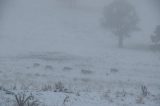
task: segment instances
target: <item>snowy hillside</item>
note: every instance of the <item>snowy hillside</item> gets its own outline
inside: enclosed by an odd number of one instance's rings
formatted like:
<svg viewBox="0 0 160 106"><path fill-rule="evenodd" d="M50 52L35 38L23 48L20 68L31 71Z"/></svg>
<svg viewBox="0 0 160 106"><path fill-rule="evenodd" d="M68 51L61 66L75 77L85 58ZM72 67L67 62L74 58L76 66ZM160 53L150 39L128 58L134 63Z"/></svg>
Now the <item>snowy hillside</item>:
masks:
<svg viewBox="0 0 160 106"><path fill-rule="evenodd" d="M67 106L79 106L83 104L85 106L91 106L89 105L100 106L106 105L115 106L133 106L137 105L150 106L159 106L159 102L160 98L159 94L160 88L159 80L160 76L159 71L160 67L158 55L151 52L135 51L136 50L128 51L119 50L115 52L108 52L106 57L101 58L95 57L96 58L87 57L89 58L79 56L71 55L63 53L58 52L52 53L45 53L37 54L23 55L16 57L5 58L1 58L0 66L1 96L2 101L5 101L6 103L2 102L6 106L8 104L7 100L10 100L9 104L15 102L14 96L7 93L4 89L14 92L20 92L25 91L28 93L32 92L37 99L38 99L40 104L44 104L48 106L52 106L55 105L60 106L65 104ZM142 86L144 86L148 89L146 90L147 96L143 96ZM68 99L65 101L66 97Z"/></svg>
<svg viewBox="0 0 160 106"><path fill-rule="evenodd" d="M160 57L159 52L150 50L151 41L150 40L150 36L159 21L151 3L145 0L136 0L131 2L136 8L141 19L140 23L141 31L133 34L132 37L125 40L124 48L117 48L117 38L112 34L102 27L101 23L103 19L103 7L107 5L113 0L77 0L70 4L73 0L66 1L64 0L9 0L5 5L5 12L0 22L2 23L0 27L0 74L0 106L17 106L14 95L24 91L27 96L31 93L38 100L39 106L105 106L160 106Z"/></svg>

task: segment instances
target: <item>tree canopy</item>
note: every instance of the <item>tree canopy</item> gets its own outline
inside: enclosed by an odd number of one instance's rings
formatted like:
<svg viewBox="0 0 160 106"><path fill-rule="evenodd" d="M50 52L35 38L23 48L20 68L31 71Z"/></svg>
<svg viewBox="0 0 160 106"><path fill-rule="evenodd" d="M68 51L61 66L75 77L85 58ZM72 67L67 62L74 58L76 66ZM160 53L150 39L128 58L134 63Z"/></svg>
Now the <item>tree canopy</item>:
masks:
<svg viewBox="0 0 160 106"><path fill-rule="evenodd" d="M134 7L134 6L131 5L128 1L124 0L114 0L113 2L105 7L104 16L104 21L103 23L104 27L110 31L117 36L119 36L119 39L122 39L121 43L123 43L123 37L130 36L130 32L131 33L139 29L138 26L139 18ZM119 45L123 46L122 44Z"/></svg>

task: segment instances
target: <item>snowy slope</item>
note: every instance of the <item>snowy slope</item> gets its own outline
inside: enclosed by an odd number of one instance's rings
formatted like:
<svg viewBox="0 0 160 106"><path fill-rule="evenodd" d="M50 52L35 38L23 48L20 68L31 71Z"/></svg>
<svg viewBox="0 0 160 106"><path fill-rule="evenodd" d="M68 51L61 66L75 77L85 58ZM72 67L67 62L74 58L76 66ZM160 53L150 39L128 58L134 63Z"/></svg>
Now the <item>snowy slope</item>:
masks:
<svg viewBox="0 0 160 106"><path fill-rule="evenodd" d="M108 52L106 57L101 58L95 57L84 57L57 52L53 53L39 53L27 55L23 55L16 57L5 58L1 58L0 67L1 71L0 78L0 86L13 92L27 91L34 93L37 99L48 106L56 105L60 106L63 105L65 98L69 96L69 100L65 101L65 105L74 106L78 106L83 105L88 106L92 105L97 106L109 105L112 106L121 106L125 105L128 106L132 105L155 106L159 106L159 96L160 86L159 81L160 76L159 71L160 67L159 60L159 56L151 52L146 52L138 51L130 51L126 52L119 50L118 53L116 49L116 52ZM57 92L55 86L60 80L66 90L64 91ZM146 85L147 89L148 95L147 97L142 96L142 92L141 87ZM11 101L14 100L13 96L4 97L4 91L0 90L2 93L1 98L5 99L9 98L10 103L15 103ZM112 54L116 54L116 56Z"/></svg>

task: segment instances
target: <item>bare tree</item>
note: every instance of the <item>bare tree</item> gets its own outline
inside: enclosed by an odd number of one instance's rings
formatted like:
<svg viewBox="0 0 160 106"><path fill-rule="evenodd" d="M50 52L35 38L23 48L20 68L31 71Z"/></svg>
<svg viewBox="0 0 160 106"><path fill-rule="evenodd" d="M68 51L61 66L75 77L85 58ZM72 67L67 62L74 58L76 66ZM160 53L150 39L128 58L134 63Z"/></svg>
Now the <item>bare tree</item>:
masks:
<svg viewBox="0 0 160 106"><path fill-rule="evenodd" d="M130 36L131 33L135 31L139 30L138 25L137 25L139 21L139 19L134 7L128 2L125 0L114 0L112 3L105 7L104 15L104 19L103 26L110 31L115 35L118 37L118 42L119 42L118 44L121 49L123 46L123 41L125 37Z"/></svg>

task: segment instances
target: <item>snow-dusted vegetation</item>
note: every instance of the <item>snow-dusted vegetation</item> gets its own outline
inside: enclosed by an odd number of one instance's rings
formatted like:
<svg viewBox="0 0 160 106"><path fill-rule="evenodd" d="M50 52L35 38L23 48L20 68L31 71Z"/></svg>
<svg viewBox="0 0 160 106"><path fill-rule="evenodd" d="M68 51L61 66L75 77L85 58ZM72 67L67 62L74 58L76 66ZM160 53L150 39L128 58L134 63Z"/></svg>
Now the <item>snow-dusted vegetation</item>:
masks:
<svg viewBox="0 0 160 106"><path fill-rule="evenodd" d="M158 38L158 29L159 23L158 6L151 1L143 0L133 0L135 1L128 0L128 3L134 7L136 14L139 19L136 24L141 30L131 33L124 30L129 28L125 26L125 29L118 27L118 30L124 34L125 32L133 36L125 39L123 48L117 48L117 38L114 33L115 29L113 27L112 31L108 30L103 26L107 16L105 16L106 7L110 5L115 0L8 0L7 2L4 0L0 0L1 5L0 30L0 106L83 106L154 106L160 106L160 64L159 41L153 44L156 38ZM115 19L118 19L117 14Z"/></svg>

